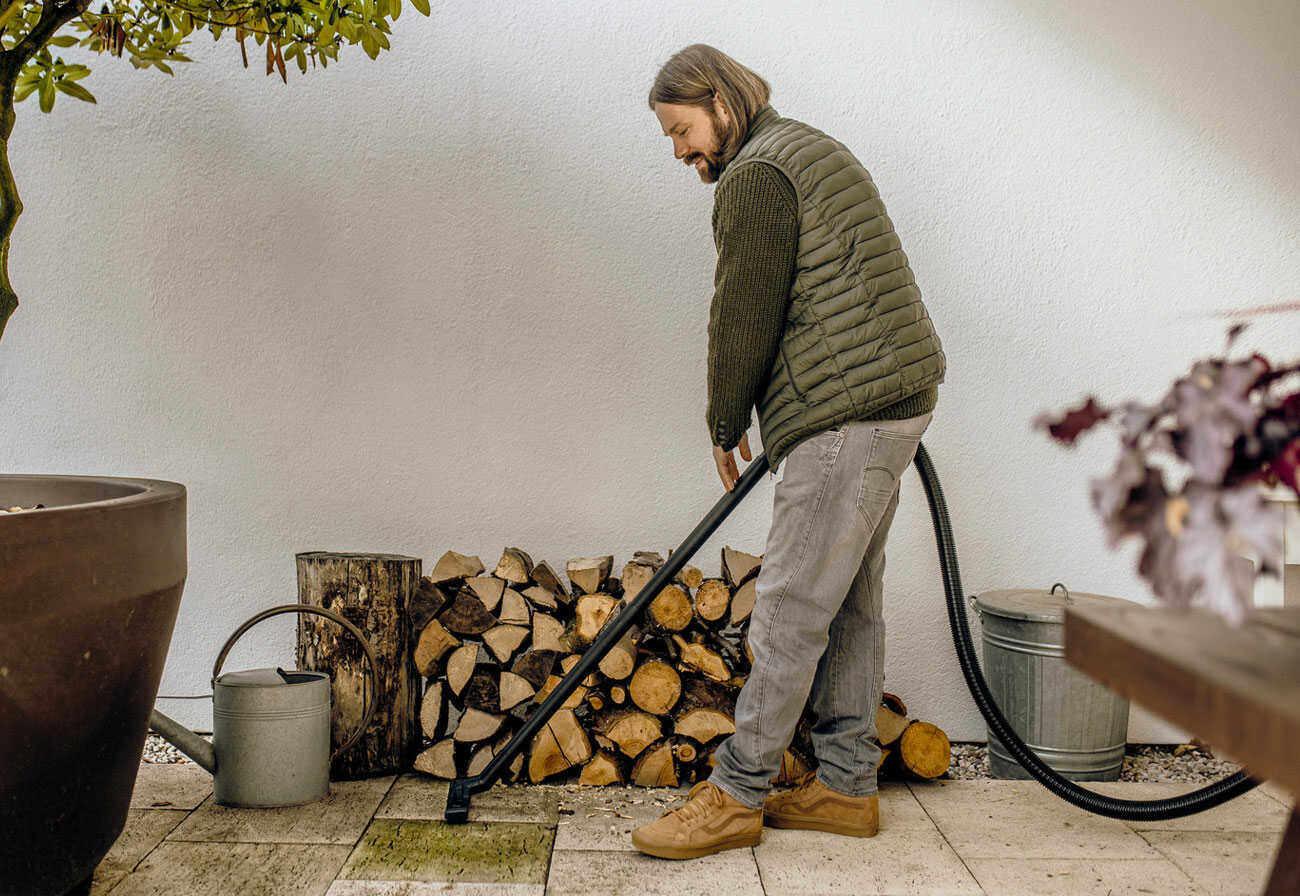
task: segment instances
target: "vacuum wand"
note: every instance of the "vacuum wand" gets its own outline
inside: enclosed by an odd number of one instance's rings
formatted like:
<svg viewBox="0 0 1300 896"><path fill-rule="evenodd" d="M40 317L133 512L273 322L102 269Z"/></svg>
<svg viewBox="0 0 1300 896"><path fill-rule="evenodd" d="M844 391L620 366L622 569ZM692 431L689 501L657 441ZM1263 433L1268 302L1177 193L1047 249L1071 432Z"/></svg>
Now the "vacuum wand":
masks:
<svg viewBox="0 0 1300 896"><path fill-rule="evenodd" d="M499 780L504 771L596 666L637 620L648 605L673 578L743 499L769 468L765 454L760 454L746 469L731 491L727 492L658 570L632 601L608 620L580 660L558 684L546 699L528 718L512 738L477 776L456 779L451 782L445 810L445 821L452 823L467 822L471 796L488 789Z"/></svg>

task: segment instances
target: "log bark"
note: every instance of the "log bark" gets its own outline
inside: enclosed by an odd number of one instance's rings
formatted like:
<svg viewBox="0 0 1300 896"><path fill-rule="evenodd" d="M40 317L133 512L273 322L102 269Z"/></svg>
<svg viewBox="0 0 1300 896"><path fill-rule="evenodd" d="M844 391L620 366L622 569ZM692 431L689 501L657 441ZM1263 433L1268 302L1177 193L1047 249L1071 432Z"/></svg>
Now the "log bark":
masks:
<svg viewBox="0 0 1300 896"><path fill-rule="evenodd" d="M336 778L360 777L400 771L409 767L422 742L418 711L423 689L414 659L415 640L408 613L410 600L421 584L421 560L397 555L308 552L296 555L299 602L335 611L358 627L369 641L377 657L375 709L371 722L358 742L332 764L331 773ZM344 744L361 721L369 695L365 653L349 632L326 618L302 613L298 617L297 660L300 668L328 672L331 677L331 751Z"/></svg>

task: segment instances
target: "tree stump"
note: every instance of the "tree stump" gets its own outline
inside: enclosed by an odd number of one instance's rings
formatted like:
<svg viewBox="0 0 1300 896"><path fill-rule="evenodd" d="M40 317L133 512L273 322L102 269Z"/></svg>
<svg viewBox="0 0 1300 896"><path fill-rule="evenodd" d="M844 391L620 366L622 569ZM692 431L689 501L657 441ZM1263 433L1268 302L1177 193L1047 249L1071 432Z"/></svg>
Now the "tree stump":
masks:
<svg viewBox="0 0 1300 896"><path fill-rule="evenodd" d="M299 602L331 609L356 625L369 639L377 658L376 677L378 688L374 715L363 738L331 765L331 778L346 779L408 770L421 744L419 710L423 685L413 658L415 635L407 612L410 599L420 583L421 560L398 555L309 552L296 555ZM328 672L332 679L331 750L337 749L351 734L362 718L368 696L366 658L355 638L340 626L321 616L300 614L298 624L297 662L300 668Z"/></svg>

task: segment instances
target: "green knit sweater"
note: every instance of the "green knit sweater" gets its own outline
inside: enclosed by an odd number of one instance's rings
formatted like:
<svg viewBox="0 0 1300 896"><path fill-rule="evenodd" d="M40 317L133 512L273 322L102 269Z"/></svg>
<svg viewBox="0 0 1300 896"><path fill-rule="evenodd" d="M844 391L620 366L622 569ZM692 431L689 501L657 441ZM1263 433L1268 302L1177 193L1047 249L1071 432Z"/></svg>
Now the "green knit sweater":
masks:
<svg viewBox="0 0 1300 896"><path fill-rule="evenodd" d="M762 395L778 351L788 308L799 234L798 201L794 187L783 173L767 163L745 165L716 190L712 224L718 259L708 332L708 393L707 420L713 444L731 451L750 426L752 409ZM871 413L870 419L902 419L928 413L937 405L938 386L929 388Z"/></svg>

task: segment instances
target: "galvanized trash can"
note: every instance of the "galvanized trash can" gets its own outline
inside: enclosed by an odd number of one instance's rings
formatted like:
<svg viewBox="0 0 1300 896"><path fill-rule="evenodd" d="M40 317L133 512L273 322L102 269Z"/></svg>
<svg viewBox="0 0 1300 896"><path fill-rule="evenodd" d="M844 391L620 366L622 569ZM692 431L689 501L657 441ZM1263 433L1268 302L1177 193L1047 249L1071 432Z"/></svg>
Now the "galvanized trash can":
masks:
<svg viewBox="0 0 1300 896"><path fill-rule="evenodd" d="M1073 781L1111 781L1119 778L1127 740L1129 702L1076 671L1064 658L1064 614L1067 601L1076 606L1132 602L1101 595L1067 592L1060 583L1051 590L997 590L976 595L973 602L981 622L983 671L988 687L1013 730L1049 767ZM1026 779L1030 777L990 729L988 733L990 772L997 778Z"/></svg>

